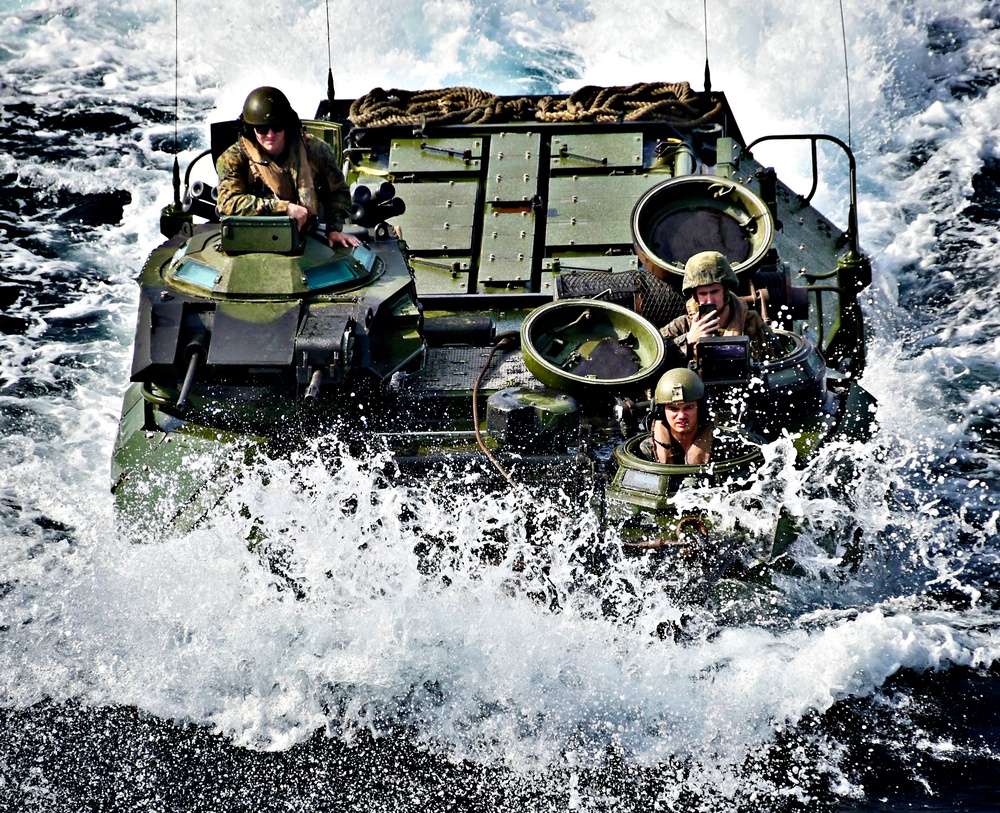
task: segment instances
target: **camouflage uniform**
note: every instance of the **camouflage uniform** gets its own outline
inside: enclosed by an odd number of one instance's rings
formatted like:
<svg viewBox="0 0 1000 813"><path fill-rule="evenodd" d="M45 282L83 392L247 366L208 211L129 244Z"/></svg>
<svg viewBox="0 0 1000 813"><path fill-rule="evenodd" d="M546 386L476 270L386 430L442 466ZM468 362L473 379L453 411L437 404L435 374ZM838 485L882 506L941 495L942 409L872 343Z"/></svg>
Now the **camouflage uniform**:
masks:
<svg viewBox="0 0 1000 813"><path fill-rule="evenodd" d="M727 291L727 301L731 314L728 325L717 333L723 336L733 336L746 335L750 340L751 355L758 360L766 360L774 354L773 333L758 313L749 307L743 299L731 291ZM698 316L698 302L692 298L686 302L687 313L677 318L660 330L663 336L673 341L680 351L685 352L687 347L687 336L692 320Z"/></svg>
<svg viewBox="0 0 1000 813"><path fill-rule="evenodd" d="M730 310L730 317L726 326L718 331L718 335L727 336L747 335L750 340L751 355L758 360L769 358L774 352L774 335L759 314L750 308L734 291L738 283L736 275L727 259L717 251L705 251L694 255L686 261L682 290L687 299L686 306L687 313L677 318L662 328L661 332L664 337L672 340L680 351L685 352L687 348L687 336L693 320L698 316L699 306L695 293L698 287L717 284L723 285L726 290L726 301Z"/></svg>
<svg viewBox="0 0 1000 813"><path fill-rule="evenodd" d="M254 159L255 147L244 136L219 157L216 167L219 178L218 191L218 212L223 215L273 215L285 213L289 202L305 204L313 216L312 223L318 218L324 220L327 232L341 231L349 213L350 195L343 174L337 166L335 156L326 143L310 135L301 135L305 154L313 180L312 196L318 202L317 211L296 191L302 186L301 153L295 148L297 138L290 129L288 133L290 145L279 162L268 158L265 162ZM269 167L271 171L283 176L294 200L281 200L265 182L259 164Z"/></svg>

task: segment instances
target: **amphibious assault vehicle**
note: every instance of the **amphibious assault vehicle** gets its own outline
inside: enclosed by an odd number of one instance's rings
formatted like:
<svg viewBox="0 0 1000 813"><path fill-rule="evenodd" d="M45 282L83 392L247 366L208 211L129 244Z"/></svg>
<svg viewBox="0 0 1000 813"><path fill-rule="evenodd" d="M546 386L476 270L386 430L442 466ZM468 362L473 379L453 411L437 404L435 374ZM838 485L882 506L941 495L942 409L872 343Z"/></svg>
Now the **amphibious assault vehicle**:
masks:
<svg viewBox="0 0 1000 813"><path fill-rule="evenodd" d="M378 89L354 101L324 100L305 128L336 150L353 191L352 220L362 246L332 251L321 239L299 235L288 217L217 217L212 185L175 179L175 202L162 213L163 242L143 268L133 365L113 458L112 487L122 520L188 529L202 520L250 455L286 456L323 436L336 436L354 455L387 449L401 475L476 471L492 487L560 488L588 493L586 505L640 546L655 547L674 540L677 491L718 483L744 484L762 462L761 445L788 432L803 460L829 438L865 436L872 422L872 398L856 382L865 365L865 335L858 295L871 281L870 265L859 249L854 158L846 144L826 134L778 135L746 143L723 93L664 83L610 88L587 87L569 96L498 97L468 87L418 92ZM698 357L682 360L699 371L717 408L721 442L710 466L662 465L637 455L652 387L671 361L659 329L685 310L680 288L685 260L704 249L723 252L738 274L740 295L773 326L781 349L768 361L755 362L738 336L699 343ZM801 142L812 154L813 189L798 195L753 156L764 141ZM814 208L821 146L840 150L850 199L840 227ZM237 137L234 121L213 125L210 155L213 160Z"/></svg>

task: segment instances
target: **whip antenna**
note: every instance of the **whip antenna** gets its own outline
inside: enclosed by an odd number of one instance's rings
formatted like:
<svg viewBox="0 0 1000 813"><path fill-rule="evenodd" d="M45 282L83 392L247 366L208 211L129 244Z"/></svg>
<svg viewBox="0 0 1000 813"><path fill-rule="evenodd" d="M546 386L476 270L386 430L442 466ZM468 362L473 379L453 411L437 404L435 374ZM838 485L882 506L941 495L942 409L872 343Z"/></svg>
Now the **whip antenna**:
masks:
<svg viewBox="0 0 1000 813"><path fill-rule="evenodd" d="M843 0L839 1L842 30L842 36L844 59L846 92L847 98L847 118L848 140L848 147L852 150L852 135L851 102L850 85L848 59L848 52L844 11Z"/></svg>
<svg viewBox="0 0 1000 813"><path fill-rule="evenodd" d="M329 115L332 120L333 113L332 109L335 96L334 83L332 68L332 54L331 31L329 5L329 0L326 0L325 6L326 10L327 40L328 38L328 67L327 90L327 99L329 107Z"/></svg>
<svg viewBox="0 0 1000 813"><path fill-rule="evenodd" d="M174 110L174 154L172 183L174 194L174 204L176 211L180 211L181 207L180 192L180 174L178 158L179 144L178 130L179 108L179 0L175 0L175 87Z"/></svg>
<svg viewBox="0 0 1000 813"><path fill-rule="evenodd" d="M705 46L705 68L704 87L705 93L711 93L711 83L709 62L708 41L708 27L707 0L703 0L704 24Z"/></svg>

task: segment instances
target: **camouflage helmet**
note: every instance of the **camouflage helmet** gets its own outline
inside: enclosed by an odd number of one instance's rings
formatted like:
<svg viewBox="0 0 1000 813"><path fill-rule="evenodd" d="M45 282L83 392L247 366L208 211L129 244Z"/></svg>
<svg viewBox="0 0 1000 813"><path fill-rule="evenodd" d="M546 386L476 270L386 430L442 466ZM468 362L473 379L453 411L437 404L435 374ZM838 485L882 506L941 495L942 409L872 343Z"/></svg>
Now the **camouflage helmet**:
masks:
<svg viewBox="0 0 1000 813"><path fill-rule="evenodd" d="M284 94L279 89L264 86L253 90L248 96L244 104L241 119L244 124L251 126L270 126L276 129L283 129L288 127L296 121L297 117Z"/></svg>
<svg viewBox="0 0 1000 813"><path fill-rule="evenodd" d="M685 367L679 367L668 371L661 376L656 386L654 397L656 403L661 405L665 404L693 402L702 399L705 393L705 387L700 377L693 371Z"/></svg>
<svg viewBox="0 0 1000 813"><path fill-rule="evenodd" d="M704 251L693 255L686 261L682 286L683 295L688 298L694 295L695 288L706 285L721 284L730 289L735 289L738 283L736 275L727 258L722 254L716 251Z"/></svg>

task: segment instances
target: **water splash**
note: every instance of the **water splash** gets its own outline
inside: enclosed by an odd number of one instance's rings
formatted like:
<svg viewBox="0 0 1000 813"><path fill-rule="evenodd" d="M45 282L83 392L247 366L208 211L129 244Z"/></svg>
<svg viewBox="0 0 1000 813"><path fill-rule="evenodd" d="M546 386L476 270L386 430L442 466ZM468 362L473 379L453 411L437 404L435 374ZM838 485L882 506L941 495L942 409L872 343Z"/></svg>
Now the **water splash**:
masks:
<svg viewBox="0 0 1000 813"><path fill-rule="evenodd" d="M14 136L2 135L1 283L18 291L9 311L25 328L0 335L0 695L4 708L23 709L46 698L110 707L132 706L162 719L204 726L242 747L283 751L321 731L338 743L402 736L431 753L519 772L531 790L556 787L580 808L601 805L600 771L627 776L615 799L640 798L667 809L788 804L863 793L848 755L859 735L828 722L855 700L893 706L892 719L907 733L915 726L892 684L901 674L987 669L997 658L997 371L995 272L997 40L988 3L963 0L945 13L931 0L847 9L857 154L861 160L862 240L876 257L876 282L865 305L873 338L864 385L878 396L881 431L872 443L830 448L803 470L790 466L787 443L773 446L764 475L735 501L707 492L691 502L735 525L763 530L784 509L799 524L798 571L780 575L739 614L684 607L609 535L598 573L579 552L594 530L563 501L531 511L513 495L452 497L386 480L382 466L346 456L330 467L318 457L248 471L207 524L170 541L134 546L116 532L106 475L134 320L134 276L153 244L173 151L173 18L167 11L132 2L114 13L69 0L3 7L3 118ZM366 34L357 34L355 7L335 3L334 70L342 96L381 86L475 85L504 93L563 91L585 84L702 77L700 6L652 13L646 4L438 2L408 9L377 0L366 5ZM835 18L784 0L768 0L750 16L735 2L716 3L708 35L714 85L727 91L747 138L782 130L846 132ZM326 51L323 9L292 4L250 16L226 2L187 10L184 30L207 32L180 42L180 149L183 162L205 146L205 120L234 116L249 88L267 82L288 88L298 110L308 115L325 86ZM785 174L808 176L802 156L767 156ZM833 211L846 210L844 187L833 182L819 191Z"/></svg>

